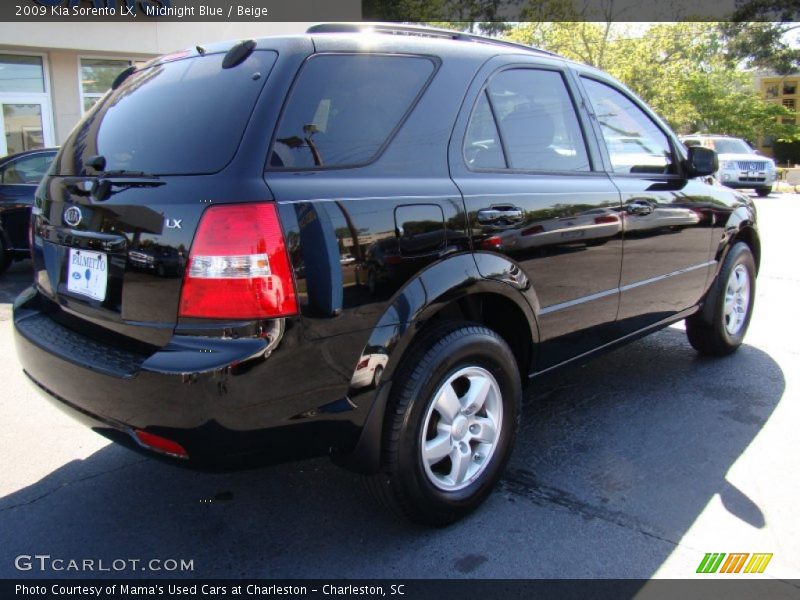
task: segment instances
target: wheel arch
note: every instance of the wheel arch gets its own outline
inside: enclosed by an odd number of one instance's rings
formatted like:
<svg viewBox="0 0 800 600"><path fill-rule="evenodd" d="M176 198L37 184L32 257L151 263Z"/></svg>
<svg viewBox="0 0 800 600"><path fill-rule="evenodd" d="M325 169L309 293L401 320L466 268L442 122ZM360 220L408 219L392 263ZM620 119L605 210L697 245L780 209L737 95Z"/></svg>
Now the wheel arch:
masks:
<svg viewBox="0 0 800 600"><path fill-rule="evenodd" d="M757 230L752 223L743 223L736 234L732 238L728 246L728 250L736 243L741 241L748 245L753 255L757 274L760 269L761 251L761 247L760 238Z"/></svg>
<svg viewBox="0 0 800 600"><path fill-rule="evenodd" d="M704 299L702 308L699 314L706 323L711 323L713 319L713 309L718 295L722 293L719 278L725 260L732 248L739 242L745 243L753 255L757 275L760 268L761 250L760 238L755 222L755 212L751 209L742 207L732 213L725 228L725 233L715 255L716 267L713 278Z"/></svg>
<svg viewBox="0 0 800 600"><path fill-rule="evenodd" d="M527 381L527 375L532 371L539 334L538 325L533 307L538 305L533 288L525 278L513 284L499 278L485 278L481 276L473 254L460 254L435 264L420 273L396 293L392 303L373 330L360 358L359 363L376 348L384 348L388 358L384 368L382 379L377 388L356 446L350 453L333 455L337 464L364 473L375 473L380 469L384 418L391 391L392 379L416 341L433 327L445 320L463 320L482 324L499 334L510 347L515 357L523 386ZM509 270L515 271L513 263L503 258L509 265Z"/></svg>
<svg viewBox="0 0 800 600"><path fill-rule="evenodd" d="M735 243L741 241L747 244L753 254L757 272L760 268L761 250L760 239L756 223L757 219L755 209L751 204L744 204L735 208L728 216L723 229L723 234L721 238L714 257L717 262L716 277L726 256Z"/></svg>

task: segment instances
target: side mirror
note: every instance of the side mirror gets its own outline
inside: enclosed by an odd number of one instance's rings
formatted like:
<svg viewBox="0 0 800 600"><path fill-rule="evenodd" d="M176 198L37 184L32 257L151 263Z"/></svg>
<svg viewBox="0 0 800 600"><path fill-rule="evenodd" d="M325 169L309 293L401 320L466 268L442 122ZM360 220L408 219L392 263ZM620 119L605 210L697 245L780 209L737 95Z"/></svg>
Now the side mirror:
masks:
<svg viewBox="0 0 800 600"><path fill-rule="evenodd" d="M719 167L717 154L714 150L700 146L690 146L688 149L688 157L686 161L686 165L689 177L696 177L712 175L717 171Z"/></svg>

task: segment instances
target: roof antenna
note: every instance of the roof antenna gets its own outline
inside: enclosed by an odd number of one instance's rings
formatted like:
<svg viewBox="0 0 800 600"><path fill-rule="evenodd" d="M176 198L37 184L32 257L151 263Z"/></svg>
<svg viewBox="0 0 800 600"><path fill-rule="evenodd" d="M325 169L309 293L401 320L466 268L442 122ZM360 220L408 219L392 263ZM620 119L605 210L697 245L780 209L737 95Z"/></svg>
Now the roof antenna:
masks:
<svg viewBox="0 0 800 600"><path fill-rule="evenodd" d="M206 48L200 45L197 45L196 47L196 51L202 56L204 56L206 53Z"/></svg>

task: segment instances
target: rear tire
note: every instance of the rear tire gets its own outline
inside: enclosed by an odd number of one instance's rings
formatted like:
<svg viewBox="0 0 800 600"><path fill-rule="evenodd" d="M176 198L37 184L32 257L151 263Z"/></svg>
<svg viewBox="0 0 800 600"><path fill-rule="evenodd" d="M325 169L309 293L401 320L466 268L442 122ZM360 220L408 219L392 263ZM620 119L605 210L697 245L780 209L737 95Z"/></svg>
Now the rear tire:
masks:
<svg viewBox="0 0 800 600"><path fill-rule="evenodd" d="M686 331L690 343L701 355L718 356L725 356L735 352L742 343L750 323L755 297L756 270L753 256L748 246L742 242L738 242L730 250L716 279L707 294L706 303L710 303L697 313L686 319Z"/></svg>
<svg viewBox="0 0 800 600"><path fill-rule="evenodd" d="M756 188L756 192L759 197L766 197L772 192L772 188L770 187L763 187L759 188Z"/></svg>
<svg viewBox="0 0 800 600"><path fill-rule="evenodd" d="M453 523L477 508L491 492L500 477L510 455L518 425L522 395L520 377L514 355L506 343L497 333L480 325L463 322L446 322L433 329L416 343L394 377L393 389L385 419L382 472L368 479L368 488L382 504L396 514L426 525L441 526Z"/></svg>

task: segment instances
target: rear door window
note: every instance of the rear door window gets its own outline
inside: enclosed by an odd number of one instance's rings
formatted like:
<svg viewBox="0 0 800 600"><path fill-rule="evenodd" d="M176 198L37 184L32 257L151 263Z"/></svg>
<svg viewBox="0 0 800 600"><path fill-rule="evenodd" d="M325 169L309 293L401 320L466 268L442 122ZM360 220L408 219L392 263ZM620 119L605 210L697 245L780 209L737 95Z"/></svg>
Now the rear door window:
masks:
<svg viewBox="0 0 800 600"><path fill-rule="evenodd" d="M407 115L426 86L435 69L433 61L424 57L373 55L331 55L313 56L305 65L290 95L279 124L270 155L269 167L273 169L313 169L364 165L375 159Z"/></svg>
<svg viewBox="0 0 800 600"><path fill-rule="evenodd" d="M561 72L541 69L520 68L503 71L493 78L479 99L470 121L465 141L465 159L471 168L500 168L507 167L512 169L551 172L576 171L589 171L591 167L583 135L574 106Z"/></svg>
<svg viewBox="0 0 800 600"><path fill-rule="evenodd" d="M98 154L106 158L106 170L132 170L161 175L206 174L218 172L229 163L237 149L256 102L277 56L274 51L256 50L242 63L230 69L222 69L224 52L164 62L138 71L126 79L122 85L99 100L74 130L64 145L58 168L61 175L82 175L84 160Z"/></svg>

